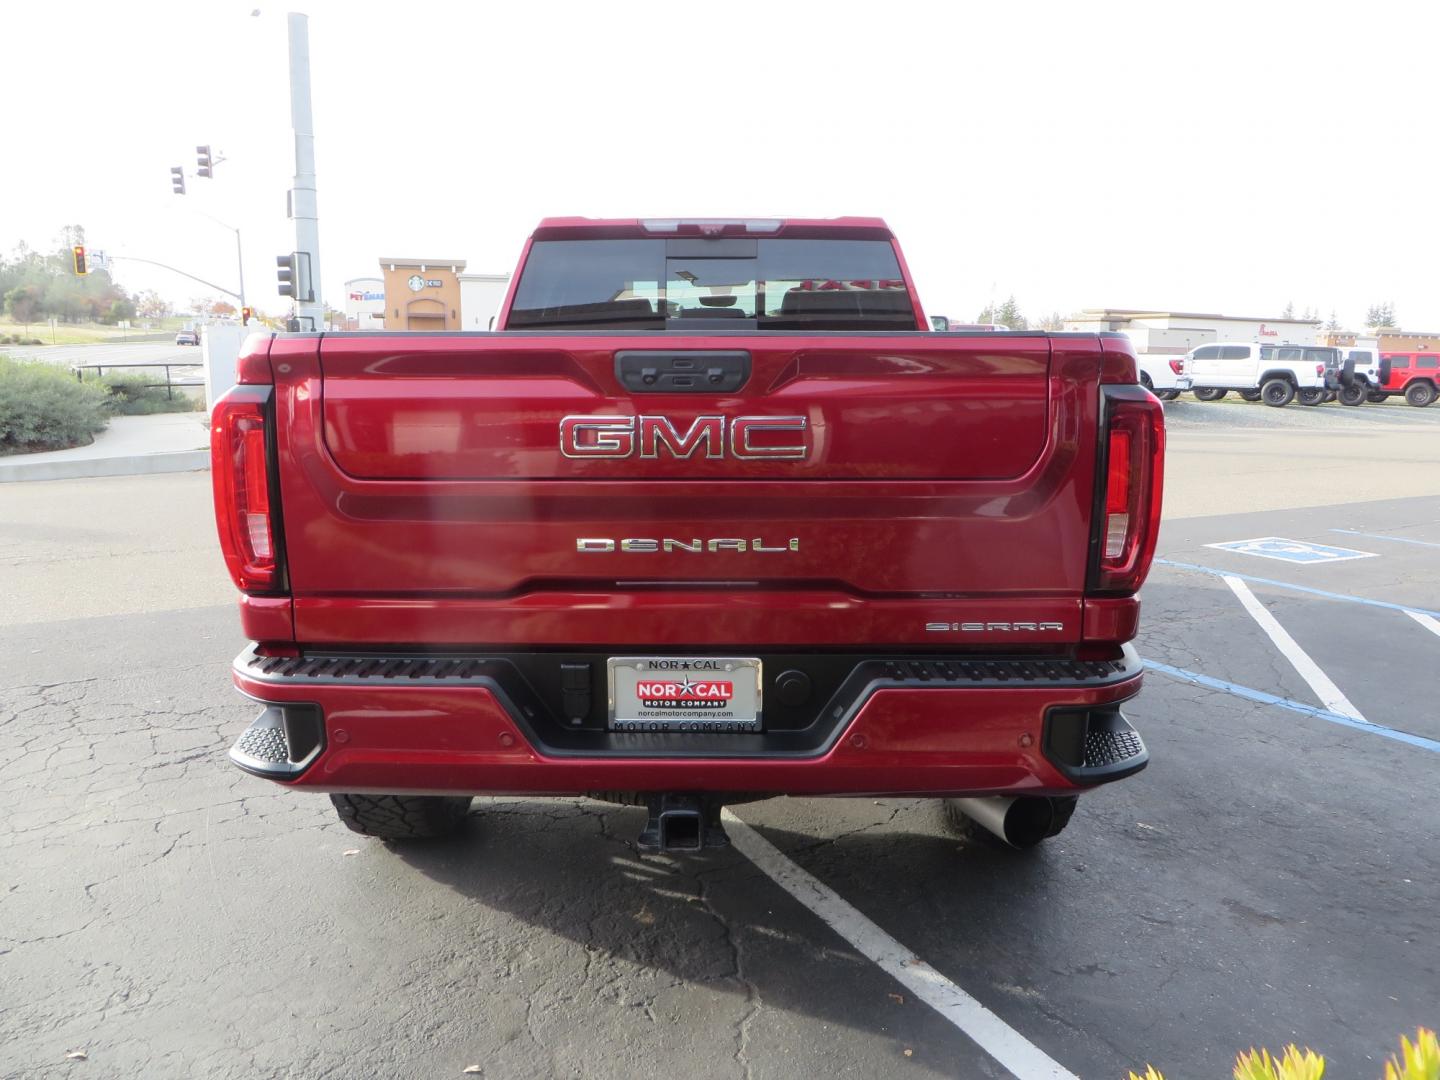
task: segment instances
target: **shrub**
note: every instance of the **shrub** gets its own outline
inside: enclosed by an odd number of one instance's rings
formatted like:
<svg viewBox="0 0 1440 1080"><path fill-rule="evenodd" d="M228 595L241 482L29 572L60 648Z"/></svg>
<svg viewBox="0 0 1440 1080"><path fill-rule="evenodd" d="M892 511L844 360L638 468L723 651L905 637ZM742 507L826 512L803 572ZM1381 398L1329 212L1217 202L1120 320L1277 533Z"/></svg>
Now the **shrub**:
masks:
<svg viewBox="0 0 1440 1080"><path fill-rule="evenodd" d="M154 376L143 374L118 374L104 376L101 382L108 392L107 407L116 415L145 415L157 413L198 411L203 408L203 402L178 387L174 389L173 397L169 397L164 386L154 386L146 385L154 381Z"/></svg>
<svg viewBox="0 0 1440 1080"><path fill-rule="evenodd" d="M1416 1042L1412 1045L1408 1039L1402 1036L1402 1052L1398 1058L1394 1056L1386 1063L1385 1080L1440 1080L1440 1041L1434 1031L1422 1028L1418 1030Z"/></svg>
<svg viewBox="0 0 1440 1080"><path fill-rule="evenodd" d="M89 443L107 425L106 394L99 386L81 384L64 370L42 361L22 362L0 355L0 455L61 449Z"/></svg>
<svg viewBox="0 0 1440 1080"><path fill-rule="evenodd" d="M1238 1056L1233 1071L1233 1080L1322 1080L1325 1069L1324 1058L1308 1049L1301 1051L1292 1043L1279 1058L1273 1057L1268 1050L1251 1050ZM1401 1036L1401 1055L1392 1057L1385 1065L1384 1080L1440 1080L1440 1041L1433 1030L1420 1028L1414 1043ZM1163 1074L1148 1064L1144 1077L1130 1071L1127 1080L1164 1080Z"/></svg>
<svg viewBox="0 0 1440 1080"><path fill-rule="evenodd" d="M1239 1055L1233 1072L1234 1080L1322 1080L1325 1069L1324 1059L1307 1048L1302 1053L1295 1044L1287 1046L1282 1057L1273 1059L1267 1048L1257 1052L1253 1047L1248 1053Z"/></svg>

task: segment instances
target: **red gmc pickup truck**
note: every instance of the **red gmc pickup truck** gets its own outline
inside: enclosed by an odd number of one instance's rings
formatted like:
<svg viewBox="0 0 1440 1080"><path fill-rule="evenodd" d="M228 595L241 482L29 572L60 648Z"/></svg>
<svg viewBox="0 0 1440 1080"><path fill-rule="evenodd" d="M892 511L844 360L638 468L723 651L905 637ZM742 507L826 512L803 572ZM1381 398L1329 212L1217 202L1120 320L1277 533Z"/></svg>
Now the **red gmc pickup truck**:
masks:
<svg viewBox="0 0 1440 1080"><path fill-rule="evenodd" d="M241 769L296 789L328 792L349 828L390 840L442 835L461 823L475 794L585 795L649 807L640 847L676 851L725 843L721 805L772 796L932 796L1020 848L1063 829L1081 792L1141 770L1149 754L1120 709L1141 688L1141 665L1131 644L1160 519L1164 431L1160 403L1137 383L1136 362L1123 335L1047 333L931 333L896 240L880 219L778 220L545 220L530 237L492 333L293 333L250 339L239 361L239 383L212 410L213 477L220 538L251 644L233 663L234 684L263 708L229 753Z"/></svg>

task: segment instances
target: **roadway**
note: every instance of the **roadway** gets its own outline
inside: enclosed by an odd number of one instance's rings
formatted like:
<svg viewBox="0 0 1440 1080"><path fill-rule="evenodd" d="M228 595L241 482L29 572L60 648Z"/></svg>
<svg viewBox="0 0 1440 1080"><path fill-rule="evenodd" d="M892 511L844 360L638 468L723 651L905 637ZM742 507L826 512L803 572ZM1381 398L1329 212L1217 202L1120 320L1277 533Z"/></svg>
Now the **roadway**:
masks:
<svg viewBox="0 0 1440 1080"><path fill-rule="evenodd" d="M44 360L58 365L93 364L121 367L127 364L177 362L201 364L201 349L197 346L176 345L173 340L53 346L29 346L7 345L0 346L0 353L17 358Z"/></svg>
<svg viewBox="0 0 1440 1080"><path fill-rule="evenodd" d="M1440 988L1431 929L1440 896L1439 811L1433 798L1440 727L1431 697L1440 640L1435 556L1440 549L1439 410L1277 410L1181 402L1171 407L1170 505L1158 565L1146 589L1141 652L1158 664L1129 712L1155 756L1145 773L1085 798L1071 828L1040 851L1022 855L951 835L933 803L913 800L779 800L736 807L746 847L686 859L637 854L640 811L578 800L478 800L461 838L402 851L345 832L323 798L285 792L233 770L222 753L253 711L229 688L228 663L242 643L213 535L206 474L8 485L0 501L0 810L0 1076L55 1076L75 1049L112 1077L449 1076L478 1064L486 1077L995 1077L1009 1075L996 1056L1056 1062L1055 1076L1118 1077L1150 1060L1173 1076L1226 1076L1237 1049L1297 1041L1327 1052L1330 1075L1377 1078L1400 1033L1434 1022ZM1301 565L1211 545L1271 536L1362 553L1363 557ZM1000 1022L988 1028L963 1008L936 1010L916 997L916 981L966 994ZM1284 482L1245 483L1282 460ZM871 959L889 941L898 978Z"/></svg>

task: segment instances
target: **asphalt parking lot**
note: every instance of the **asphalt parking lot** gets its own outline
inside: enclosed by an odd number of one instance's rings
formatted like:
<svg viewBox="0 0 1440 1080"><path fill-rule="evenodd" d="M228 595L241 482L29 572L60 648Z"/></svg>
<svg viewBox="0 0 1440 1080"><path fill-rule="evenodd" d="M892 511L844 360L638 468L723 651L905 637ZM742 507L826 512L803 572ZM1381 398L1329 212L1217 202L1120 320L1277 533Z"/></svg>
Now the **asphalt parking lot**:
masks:
<svg viewBox="0 0 1440 1080"><path fill-rule="evenodd" d="M690 859L637 855L641 811L576 800L477 800L463 837L422 848L392 849L343 830L323 797L295 795L235 771L223 754L251 711L231 690L227 668L243 643L212 534L206 473L12 485L0 496L0 886L0 1077L447 1077L478 1064L486 1077L1002 1077L996 1049L1056 1066L1017 1074L1116 1078L1151 1061L1174 1077L1228 1076L1236 1049L1298 1041L1326 1052L1334 1077L1379 1077L1399 1034L1440 1021L1435 919L1440 903L1440 709L1434 708L1440 622L1440 407L1301 408L1180 401L1169 407L1171 459L1160 561L1146 587L1141 652L1156 665L1129 713L1154 754L1145 773L1086 797L1067 832L1028 855L956 838L933 803L908 800L776 800L733 808L760 841ZM985 1048L912 989L932 971L1000 1020ZM875 942L894 944L905 982L872 960ZM1271 539L1242 551L1209 545ZM1363 554L1332 561L1322 547Z"/></svg>

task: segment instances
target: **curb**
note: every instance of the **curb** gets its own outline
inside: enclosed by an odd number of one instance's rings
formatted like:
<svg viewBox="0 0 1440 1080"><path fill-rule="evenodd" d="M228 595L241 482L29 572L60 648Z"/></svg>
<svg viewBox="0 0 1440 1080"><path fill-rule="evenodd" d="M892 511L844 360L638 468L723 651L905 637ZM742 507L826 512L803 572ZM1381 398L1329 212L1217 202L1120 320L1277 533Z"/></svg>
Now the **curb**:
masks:
<svg viewBox="0 0 1440 1080"><path fill-rule="evenodd" d="M202 449L127 456L35 462L0 462L0 483L130 475L141 475L208 470L210 463L210 449Z"/></svg>

